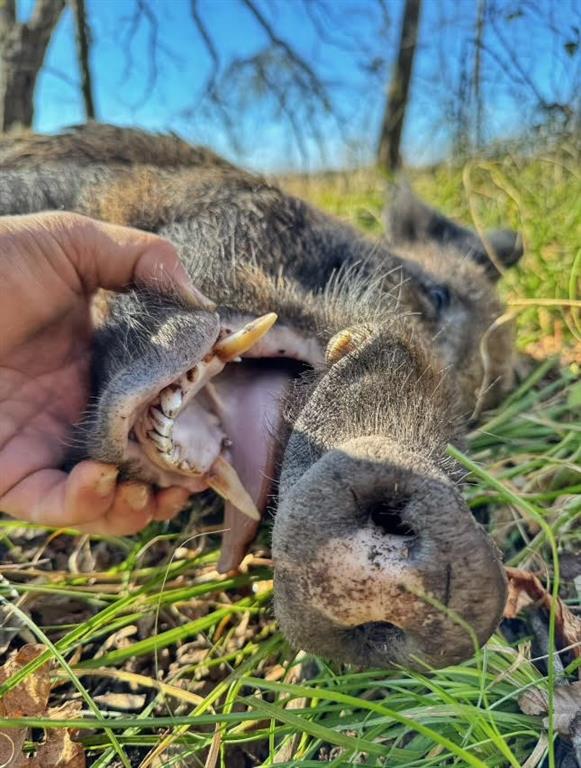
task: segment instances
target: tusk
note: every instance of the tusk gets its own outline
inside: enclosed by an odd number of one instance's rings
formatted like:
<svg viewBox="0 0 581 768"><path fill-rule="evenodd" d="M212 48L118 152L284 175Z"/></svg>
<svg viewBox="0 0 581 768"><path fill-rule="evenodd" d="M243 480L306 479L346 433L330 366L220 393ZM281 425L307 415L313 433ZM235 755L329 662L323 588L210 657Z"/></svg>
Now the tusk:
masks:
<svg viewBox="0 0 581 768"><path fill-rule="evenodd" d="M243 513L253 520L260 521L260 515L252 499L242 484L240 479L235 469L227 460L220 456L215 461L207 476L207 480L209 487Z"/></svg>
<svg viewBox="0 0 581 768"><path fill-rule="evenodd" d="M351 352L355 348L356 344L353 334L348 328L339 332L332 337L327 346L326 353L326 362L330 365L332 365Z"/></svg>
<svg viewBox="0 0 581 768"><path fill-rule="evenodd" d="M218 358L224 362L228 362L245 353L259 341L272 327L277 319L276 313L268 313L248 323L244 327L218 342L214 348L213 352Z"/></svg>

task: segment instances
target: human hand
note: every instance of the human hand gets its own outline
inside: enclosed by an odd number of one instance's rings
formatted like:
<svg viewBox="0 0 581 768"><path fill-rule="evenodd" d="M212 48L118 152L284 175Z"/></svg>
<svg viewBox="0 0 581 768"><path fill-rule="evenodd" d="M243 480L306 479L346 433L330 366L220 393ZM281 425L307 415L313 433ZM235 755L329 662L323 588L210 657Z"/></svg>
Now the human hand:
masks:
<svg viewBox="0 0 581 768"><path fill-rule="evenodd" d="M194 289L171 244L154 235L62 212L0 218L0 510L20 519L44 525L75 528L83 532L124 536L141 530L151 519L170 519L185 505L189 492L176 486L155 493L144 482L117 482L117 467L94 461L82 461L68 474L59 469L65 456L70 429L85 409L89 392L90 343L92 332L89 301L98 288L121 290L133 282L156 283L170 282L195 305L210 308L210 302Z"/></svg>

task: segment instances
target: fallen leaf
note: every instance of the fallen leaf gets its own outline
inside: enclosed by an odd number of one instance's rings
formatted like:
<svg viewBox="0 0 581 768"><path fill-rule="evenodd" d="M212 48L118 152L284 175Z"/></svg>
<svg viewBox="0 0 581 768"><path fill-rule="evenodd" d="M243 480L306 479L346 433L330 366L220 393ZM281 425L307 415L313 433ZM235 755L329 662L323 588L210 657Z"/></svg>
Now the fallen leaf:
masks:
<svg viewBox="0 0 581 768"><path fill-rule="evenodd" d="M504 612L504 617L510 619L516 618L522 610L534 604L550 613L553 598L543 585L537 576L530 572L510 567L505 567L508 578L508 597ZM573 614L560 598L557 598L555 607L556 629L556 641L559 649L570 648L574 657L581 657L581 619Z"/></svg>
<svg viewBox="0 0 581 768"><path fill-rule="evenodd" d="M554 727L561 735L570 736L572 723L581 713L581 681L570 684L563 685L556 688L554 694ZM520 697L518 702L523 713L533 715L548 714L548 692L539 688L531 688ZM548 717L543 720L544 727L548 728Z"/></svg>
<svg viewBox="0 0 581 768"><path fill-rule="evenodd" d="M546 691L536 687L534 687L529 689L519 697L518 701L520 709L524 714L538 716L546 713L548 709L548 695Z"/></svg>
<svg viewBox="0 0 581 768"><path fill-rule="evenodd" d="M28 676L24 681L3 696L0 700L0 718L13 718L26 715L31 716L41 715L46 712L50 691L49 666L45 664L33 674ZM0 684L6 681L22 668L42 654L45 649L43 645L32 644L24 646L0 668Z"/></svg>
<svg viewBox="0 0 581 768"><path fill-rule="evenodd" d="M23 749L26 738L26 729L2 729L0 732L0 768L28 768L29 762L23 753Z"/></svg>
<svg viewBox="0 0 581 768"><path fill-rule="evenodd" d="M38 747L35 760L40 768L85 768L86 763L83 746L73 741L71 729L65 728L47 729L45 741ZM81 709L81 702L67 702L61 706L52 708L48 711L48 715L53 718L66 719L73 719L79 717Z"/></svg>
<svg viewBox="0 0 581 768"><path fill-rule="evenodd" d="M0 730L0 768L86 768L83 745L73 742L71 729L62 728L46 729L44 740L36 745L36 754L29 758L23 751L26 740L30 740L30 732L28 728L7 728ZM79 716L81 709L80 702L68 702L59 707L48 708L51 686L49 664L45 664L0 698L0 719L5 718L33 717L73 719ZM46 650L43 645L31 644L24 646L0 668L0 683L5 682L31 661L37 658Z"/></svg>

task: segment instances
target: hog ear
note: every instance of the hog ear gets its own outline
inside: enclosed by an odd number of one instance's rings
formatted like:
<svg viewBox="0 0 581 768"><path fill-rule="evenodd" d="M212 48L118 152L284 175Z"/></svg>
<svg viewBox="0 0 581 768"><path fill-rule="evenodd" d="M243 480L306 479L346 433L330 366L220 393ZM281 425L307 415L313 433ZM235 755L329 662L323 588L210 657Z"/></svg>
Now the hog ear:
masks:
<svg viewBox="0 0 581 768"><path fill-rule="evenodd" d="M520 233L506 229L489 231L485 236L485 241L502 267L507 268L515 265L520 260L524 253L523 242Z"/></svg>
<svg viewBox="0 0 581 768"><path fill-rule="evenodd" d="M392 201L386 216L386 222L394 245L408 245L418 242L433 242L443 247L452 247L463 256L467 256L483 267L491 280L497 280L505 269L517 263L523 254L522 240L519 234L511 230L495 230L486 234L483 241L473 232L455 223L424 203L415 196L408 183L399 181L392 191Z"/></svg>
<svg viewBox="0 0 581 768"><path fill-rule="evenodd" d="M404 245L416 242L435 242L441 245L450 245L465 250L474 245L474 241L479 240L469 230L465 229L441 214L416 197L408 183L400 180L392 189L391 203L386 212L386 225L390 233L392 242L396 245L400 244Z"/></svg>
<svg viewBox="0 0 581 768"><path fill-rule="evenodd" d="M490 231L484 234L482 241L474 235L474 244L467 253L471 259L482 266L490 280L494 281L498 280L504 271L518 262L523 254L523 245L520 233L510 230L503 229Z"/></svg>

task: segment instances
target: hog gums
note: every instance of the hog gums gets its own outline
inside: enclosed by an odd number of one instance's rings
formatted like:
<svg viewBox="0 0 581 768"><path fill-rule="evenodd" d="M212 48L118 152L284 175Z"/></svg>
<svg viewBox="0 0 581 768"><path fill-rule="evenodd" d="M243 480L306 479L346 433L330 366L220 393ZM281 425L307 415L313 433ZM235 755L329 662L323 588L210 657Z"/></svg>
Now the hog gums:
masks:
<svg viewBox="0 0 581 768"><path fill-rule="evenodd" d="M495 631L505 600L505 577L496 547L473 518L459 492L459 469L446 455L447 443L460 440L468 417L499 400L512 384L512 330L497 321L503 312L493 286L502 269L519 259L518 237L507 231L491 233L484 241L425 206L403 187L389 214L392 243L374 242L265 181L179 139L96 125L55 136L14 136L0 141L0 214L63 209L159 233L174 243L195 284L218 305L216 311L188 305L162 283L158 292L138 287L109 301L94 342L91 406L77 431L77 459L88 457L121 465L124 475L163 486L182 485L193 493L211 488L225 499L225 529L220 570L236 569L255 534L261 513L276 506L272 538L275 579L275 612L283 632L294 645L338 661L375 666L440 667L464 660Z"/></svg>

